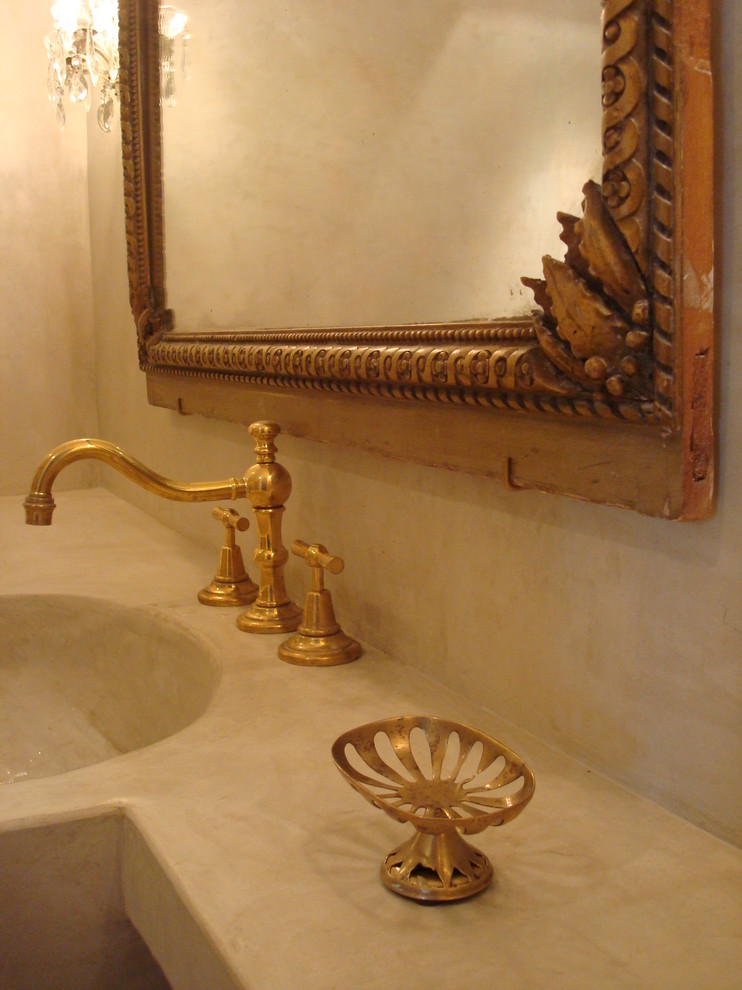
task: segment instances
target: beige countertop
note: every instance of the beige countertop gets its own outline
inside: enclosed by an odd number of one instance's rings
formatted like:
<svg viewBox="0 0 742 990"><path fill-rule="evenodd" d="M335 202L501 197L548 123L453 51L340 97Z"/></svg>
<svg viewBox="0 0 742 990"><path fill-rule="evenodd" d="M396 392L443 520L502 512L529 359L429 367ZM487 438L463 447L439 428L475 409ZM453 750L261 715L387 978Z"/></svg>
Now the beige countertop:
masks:
<svg viewBox="0 0 742 990"><path fill-rule="evenodd" d="M359 662L323 670L285 665L275 655L281 637L249 635L236 630L234 609L205 609L194 596L213 574L217 555L190 543L105 491L60 492L52 528L25 527L20 497L0 498L1 594L74 593L141 607L195 634L219 660L220 679L207 712L185 730L143 749L57 776L5 785L0 790L0 832L122 808L131 827L127 849L127 909L175 986L313 990L441 987L597 990L616 988L740 990L742 979L742 853L611 782L392 658L367 649ZM348 787L331 762L330 745L341 732L365 722L397 714L430 714L468 723L503 741L525 759L536 776L536 795L521 817L503 829L490 829L472 840L493 860L496 880L484 893L468 901L436 907L418 905L384 889L378 875L381 859L410 829L392 822ZM180 924L176 901L190 918ZM351 633L353 621L338 617Z"/></svg>

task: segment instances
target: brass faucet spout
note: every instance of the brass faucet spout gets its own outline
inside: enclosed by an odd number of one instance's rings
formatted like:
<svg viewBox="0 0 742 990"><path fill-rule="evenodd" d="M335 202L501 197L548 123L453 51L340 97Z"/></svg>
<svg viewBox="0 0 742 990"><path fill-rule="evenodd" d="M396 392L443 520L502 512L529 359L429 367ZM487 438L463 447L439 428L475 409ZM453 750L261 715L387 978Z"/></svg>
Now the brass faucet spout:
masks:
<svg viewBox="0 0 742 990"><path fill-rule="evenodd" d="M24 502L27 525L50 525L55 504L52 495L52 486L58 474L69 464L81 459L94 459L102 461L149 492L176 501L195 502L243 498L248 494L244 478L233 478L212 482L181 483L161 476L127 454L119 447L105 440L84 438L67 442L53 449L40 464L34 476L30 492Z"/></svg>

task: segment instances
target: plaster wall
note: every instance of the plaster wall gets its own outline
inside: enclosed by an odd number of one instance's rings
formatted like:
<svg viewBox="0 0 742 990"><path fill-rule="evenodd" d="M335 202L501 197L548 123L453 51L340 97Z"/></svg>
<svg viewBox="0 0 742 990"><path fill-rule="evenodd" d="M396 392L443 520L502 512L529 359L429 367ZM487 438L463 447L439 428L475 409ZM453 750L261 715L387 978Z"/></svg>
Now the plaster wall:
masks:
<svg viewBox="0 0 742 990"><path fill-rule="evenodd" d="M46 88L47 63L43 39L52 26L49 3L39 0L0 3L0 35L6 42L0 66L0 256L0 428L2 439L1 494L21 491L28 485L39 458L50 448L71 437L97 432L89 218L88 214L86 116L80 107L69 111L65 131L58 131ZM73 482L80 486L98 478L96 468L86 464ZM63 487L69 487L69 479L60 479Z"/></svg>
<svg viewBox="0 0 742 990"><path fill-rule="evenodd" d="M736 232L742 224L742 137L742 10L736 0L721 0L716 28L719 156L718 323L721 330L720 496L716 517L702 524L677 524L531 492L510 493L491 480L434 470L282 437L279 457L292 473L294 488L285 517L286 542L296 537L321 542L346 559L346 571L331 581L338 615L346 630L460 690L588 763L727 839L742 843L742 645L742 417L732 383L742 377L740 333L742 251ZM100 431L166 475L192 481L241 473L252 461L252 442L245 428L178 415L147 406L128 305L118 141L90 129L89 174ZM152 498L108 472L103 483L170 526L214 547L214 565L221 536L207 506L185 506ZM308 577L293 561L288 576L295 597L301 601ZM54 524L65 525L62 502Z"/></svg>

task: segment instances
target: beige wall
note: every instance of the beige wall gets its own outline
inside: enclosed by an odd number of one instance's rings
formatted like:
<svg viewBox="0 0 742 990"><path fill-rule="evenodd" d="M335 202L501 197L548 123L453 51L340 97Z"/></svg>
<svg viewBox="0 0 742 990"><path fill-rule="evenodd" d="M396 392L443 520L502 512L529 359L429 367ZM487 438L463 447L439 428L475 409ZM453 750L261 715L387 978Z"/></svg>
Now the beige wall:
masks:
<svg viewBox="0 0 742 990"><path fill-rule="evenodd" d="M5 40L0 69L0 265L0 421L2 432L2 468L0 472L0 493L13 493L28 484L41 453L71 436L97 432L87 178L86 122L84 111L69 112L67 128L59 133L46 89L46 55L42 39L52 26L48 3L43 0L0 3L0 36ZM98 476L88 464L78 473L78 485Z"/></svg>
<svg viewBox="0 0 742 990"><path fill-rule="evenodd" d="M717 85L725 106L720 116L719 324L721 328L720 498L716 517L707 523L680 525L534 493L509 493L492 481L404 464L287 438L280 443L281 458L294 476L294 488L285 519L286 537L319 540L346 558L346 572L332 580L338 614L347 630L476 698L579 758L727 838L742 843L742 497L742 416L730 382L742 376L740 331L742 253L733 232L742 219L739 135L742 128L741 88L734 47L742 32L742 11L736 0L724 0ZM97 335L100 431L163 473L190 480L241 473L252 460L247 429L178 415L147 406L128 306L118 143L91 128L89 149L95 319ZM153 499L108 473L104 483L179 530L218 547L219 533L207 507L178 505ZM293 564L289 579L298 599L306 586L306 576ZM78 464L68 470L68 483L82 477ZM61 502L56 524L65 524Z"/></svg>

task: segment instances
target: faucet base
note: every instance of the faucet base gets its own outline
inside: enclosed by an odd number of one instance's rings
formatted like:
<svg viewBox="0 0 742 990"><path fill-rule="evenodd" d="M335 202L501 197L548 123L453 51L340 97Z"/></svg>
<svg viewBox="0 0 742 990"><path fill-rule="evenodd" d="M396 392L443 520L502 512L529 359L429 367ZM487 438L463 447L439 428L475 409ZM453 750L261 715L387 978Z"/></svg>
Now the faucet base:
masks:
<svg viewBox="0 0 742 990"><path fill-rule="evenodd" d="M247 610L238 616L236 621L238 628L243 631L263 634L291 632L297 629L302 619L302 610L291 601L280 604L264 604L257 600Z"/></svg>
<svg viewBox="0 0 742 990"><path fill-rule="evenodd" d="M361 654L362 650L359 643L339 629L336 633L324 636L308 635L298 632L280 645L278 649L278 655L281 660L293 664L307 666L333 666L355 661Z"/></svg>

